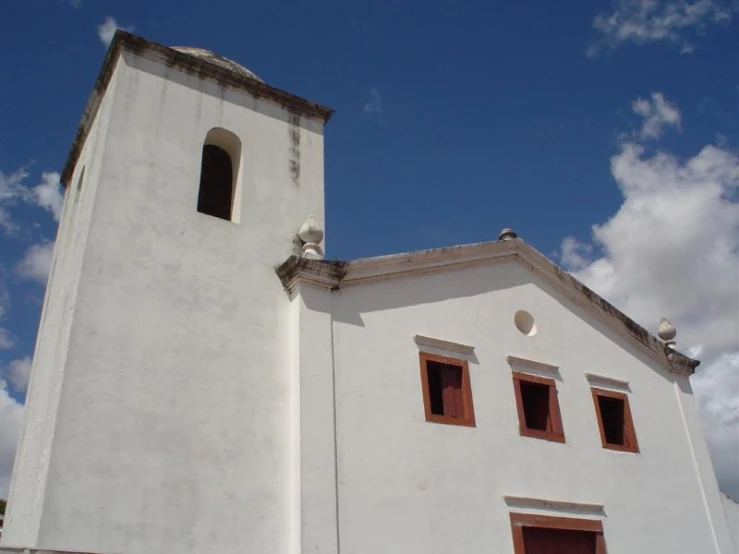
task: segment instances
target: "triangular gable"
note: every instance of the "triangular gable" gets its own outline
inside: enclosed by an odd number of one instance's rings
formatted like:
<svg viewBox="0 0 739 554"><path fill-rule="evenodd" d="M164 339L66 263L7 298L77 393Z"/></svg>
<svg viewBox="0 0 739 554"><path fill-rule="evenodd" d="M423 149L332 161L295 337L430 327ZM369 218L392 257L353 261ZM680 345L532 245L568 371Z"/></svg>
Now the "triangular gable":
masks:
<svg viewBox="0 0 739 554"><path fill-rule="evenodd" d="M382 281L425 275L514 260L553 286L578 305L586 309L639 349L645 352L672 372L691 375L700 362L684 355L664 343L600 296L521 239L513 239L425 250L356 260L351 262L315 260L292 256L277 269L278 276L288 291L292 291L297 283L303 283L332 290L365 285Z"/></svg>

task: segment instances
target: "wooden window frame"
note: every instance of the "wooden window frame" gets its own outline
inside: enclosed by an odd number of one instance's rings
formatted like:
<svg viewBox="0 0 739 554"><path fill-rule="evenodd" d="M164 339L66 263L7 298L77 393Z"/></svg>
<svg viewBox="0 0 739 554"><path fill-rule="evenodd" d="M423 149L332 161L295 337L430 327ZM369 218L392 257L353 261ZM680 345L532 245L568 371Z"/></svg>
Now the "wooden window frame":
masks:
<svg viewBox="0 0 739 554"><path fill-rule="evenodd" d="M596 534L596 554L607 554L605 539L603 533L603 523L599 520L539 515L533 514L511 513L510 518L512 530L514 549L514 554L526 554L524 540L524 527L530 527L544 529L553 529L567 531L584 531Z"/></svg>
<svg viewBox="0 0 739 554"><path fill-rule="evenodd" d="M558 393L555 380L553 379L542 377L519 372L513 372L512 376L519 423L519 431L521 436L529 437L564 443L565 438L558 399ZM520 382L528 382L541 385L545 385L549 387L549 404L552 427L552 431L544 431L527 427Z"/></svg>
<svg viewBox="0 0 739 554"><path fill-rule="evenodd" d="M624 393L592 387L591 389L602 446L606 449L624 452L639 453L639 448L629 402L628 395ZM618 399L624 401L624 427L625 445L620 445L607 442L598 397L600 396Z"/></svg>
<svg viewBox="0 0 739 554"><path fill-rule="evenodd" d="M422 387L425 416L426 421L430 422L465 426L476 427L468 363L465 359L437 355L424 352L420 352L419 355ZM427 363L430 361L450 365L459 366L462 370L462 393L464 417L460 418L453 417L436 414L432 412L431 400L429 386Z"/></svg>

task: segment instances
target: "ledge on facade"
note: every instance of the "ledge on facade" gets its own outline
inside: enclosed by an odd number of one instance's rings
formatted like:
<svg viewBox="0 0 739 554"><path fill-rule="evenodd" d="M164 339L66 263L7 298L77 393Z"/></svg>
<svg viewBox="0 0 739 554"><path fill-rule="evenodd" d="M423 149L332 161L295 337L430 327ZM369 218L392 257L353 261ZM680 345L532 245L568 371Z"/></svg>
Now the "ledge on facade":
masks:
<svg viewBox="0 0 739 554"><path fill-rule="evenodd" d="M294 113L327 123L334 110L267 84L256 78L249 77L244 71L238 71L213 62L205 58L195 56L148 40L119 29L114 36L91 94L86 105L82 119L76 132L72 147L61 173L61 183L66 187L71 176L93 120L113 74L116 63L122 52L127 51L137 55L162 62L168 66L216 83L226 88L244 90L256 98L264 98L277 104Z"/></svg>
<svg viewBox="0 0 739 554"><path fill-rule="evenodd" d="M627 391L631 390L629 382L625 380L592 373L589 372L584 375L591 385L609 388L613 388Z"/></svg>
<svg viewBox="0 0 739 554"><path fill-rule="evenodd" d="M535 249L519 238L432 249L347 261L333 261L313 260L292 256L277 269L277 273L286 289L291 290L295 282L302 280L331 289L345 288L388 280L425 275L488 264L516 261L559 290L574 302L594 314L615 331L636 345L672 372L685 375L692 375L700 362L686 356L666 344Z"/></svg>
<svg viewBox="0 0 739 554"><path fill-rule="evenodd" d="M0 554L118 554L109 552L105 553L82 551L54 550L52 549L27 548L21 547L8 547L0 546Z"/></svg>
<svg viewBox="0 0 739 554"><path fill-rule="evenodd" d="M508 355L506 356L506 360L512 369L517 368L527 370L534 370L534 371L555 376L559 374L559 367L555 365L542 362L526 358Z"/></svg>
<svg viewBox="0 0 739 554"><path fill-rule="evenodd" d="M567 512L575 514L585 514L602 517L605 516L605 510L603 505L598 503L588 503L545 499L530 497L506 495L503 497L506 504L511 508L517 509L538 510L545 510L563 512Z"/></svg>
<svg viewBox="0 0 739 554"><path fill-rule="evenodd" d="M450 341L416 334L413 339L420 349L427 347L448 351L467 356L474 356L474 346Z"/></svg>
<svg viewBox="0 0 739 554"><path fill-rule="evenodd" d="M297 281L303 281L322 288L333 289L338 288L340 281L346 274L347 262L310 259L293 255L276 268L276 272L283 285L288 291L292 291Z"/></svg>

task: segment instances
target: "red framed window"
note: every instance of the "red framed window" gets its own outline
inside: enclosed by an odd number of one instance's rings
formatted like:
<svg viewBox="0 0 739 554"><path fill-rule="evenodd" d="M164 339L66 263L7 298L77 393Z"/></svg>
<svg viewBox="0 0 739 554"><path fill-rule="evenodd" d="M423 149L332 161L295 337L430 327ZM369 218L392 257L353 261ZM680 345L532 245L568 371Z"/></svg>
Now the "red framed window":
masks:
<svg viewBox="0 0 739 554"><path fill-rule="evenodd" d="M555 380L552 379L514 372L513 377L514 389L519 421L520 435L525 436L560 442L566 442L563 429Z"/></svg>
<svg viewBox="0 0 739 554"><path fill-rule="evenodd" d="M435 355L422 352L420 356L421 376L426 421L469 426L475 426L475 420L469 373L468 362L464 360Z"/></svg>
<svg viewBox="0 0 739 554"><path fill-rule="evenodd" d="M603 448L636 453L639 449L632 416L627 395L623 393L593 388L592 393Z"/></svg>
<svg viewBox="0 0 739 554"><path fill-rule="evenodd" d="M594 520L512 513L510 516L515 554L556 554L560 553L577 554L606 554L606 545L603 533L603 526L601 520Z"/></svg>

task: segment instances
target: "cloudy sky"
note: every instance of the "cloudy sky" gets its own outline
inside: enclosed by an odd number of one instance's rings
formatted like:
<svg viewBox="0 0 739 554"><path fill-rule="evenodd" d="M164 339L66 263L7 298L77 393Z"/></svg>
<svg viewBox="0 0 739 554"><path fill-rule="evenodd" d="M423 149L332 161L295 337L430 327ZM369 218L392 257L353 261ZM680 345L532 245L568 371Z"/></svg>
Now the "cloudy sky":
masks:
<svg viewBox="0 0 739 554"><path fill-rule="evenodd" d="M343 259L422 248L495 239L500 228L509 226L651 331L664 315L677 325L679 348L702 361L693 383L721 488L739 500L739 105L739 82L735 62L739 15L737 3L718 0L598 0L489 2L485 0L408 2L386 0L246 3L224 0L199 1L5 0L0 25L0 107L3 117L0 132L0 498L6 493L18 436L36 332L62 199L57 177L108 44L118 26L164 44L203 46L243 63L271 84L336 108L326 134L327 239L329 257Z"/></svg>

